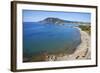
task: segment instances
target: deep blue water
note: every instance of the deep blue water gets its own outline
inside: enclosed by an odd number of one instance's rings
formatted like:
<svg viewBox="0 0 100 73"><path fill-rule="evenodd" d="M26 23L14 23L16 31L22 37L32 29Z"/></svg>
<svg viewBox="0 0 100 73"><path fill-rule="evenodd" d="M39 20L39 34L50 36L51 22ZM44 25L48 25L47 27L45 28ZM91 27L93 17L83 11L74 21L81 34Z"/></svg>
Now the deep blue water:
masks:
<svg viewBox="0 0 100 73"><path fill-rule="evenodd" d="M23 25L23 49L24 55L23 53L24 57L26 55L31 56L35 54L38 54L45 51L49 53L52 53L62 51L66 51L64 52L69 53L73 51L79 44L81 40L81 39L80 35L81 37L79 30L77 28L67 27L66 28L67 24L65 25L57 25L51 24L45 25L47 24L42 24L31 22L24 22Z"/></svg>

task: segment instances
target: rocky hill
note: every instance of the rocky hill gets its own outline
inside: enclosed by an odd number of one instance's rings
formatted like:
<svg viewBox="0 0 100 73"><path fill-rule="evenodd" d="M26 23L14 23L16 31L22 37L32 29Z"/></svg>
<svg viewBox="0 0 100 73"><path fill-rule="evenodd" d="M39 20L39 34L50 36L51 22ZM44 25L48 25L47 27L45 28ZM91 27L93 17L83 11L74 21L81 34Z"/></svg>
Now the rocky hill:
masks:
<svg viewBox="0 0 100 73"><path fill-rule="evenodd" d="M67 23L72 24L77 24L82 25L80 24L86 25L84 24L89 25L91 24L88 22L83 22L73 21L65 20L57 18L51 17L47 17L49 18L45 18L44 20L39 21L39 23L46 24L56 24L60 25L69 24Z"/></svg>

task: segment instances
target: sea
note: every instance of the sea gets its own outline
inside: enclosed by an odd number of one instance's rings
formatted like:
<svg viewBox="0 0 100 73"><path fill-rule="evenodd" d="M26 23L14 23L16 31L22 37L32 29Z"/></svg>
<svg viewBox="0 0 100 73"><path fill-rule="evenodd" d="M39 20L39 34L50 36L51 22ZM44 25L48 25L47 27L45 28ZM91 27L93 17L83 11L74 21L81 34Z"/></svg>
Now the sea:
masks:
<svg viewBox="0 0 100 73"><path fill-rule="evenodd" d="M31 57L31 56L40 54L44 52L51 53L64 52L70 54L74 52L79 44L80 44L81 40L81 35L79 29L75 28L76 26L75 24L71 24L59 25L55 24L57 25L53 24L43 24L36 22L23 22L23 56L26 57Z"/></svg>

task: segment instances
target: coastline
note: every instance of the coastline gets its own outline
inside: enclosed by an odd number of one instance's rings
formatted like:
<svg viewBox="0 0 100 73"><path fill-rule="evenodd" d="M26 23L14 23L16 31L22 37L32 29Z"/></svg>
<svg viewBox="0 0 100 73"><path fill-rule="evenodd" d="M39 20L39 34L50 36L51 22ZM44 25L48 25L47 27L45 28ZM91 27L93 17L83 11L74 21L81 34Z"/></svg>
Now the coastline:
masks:
<svg viewBox="0 0 100 73"><path fill-rule="evenodd" d="M24 58L23 62L33 62L46 61L58 61L71 60L80 60L85 59L83 60L90 59L91 59L91 52L90 47L91 49L90 45L91 41L90 39L91 39L89 34L85 31L81 30L81 28L77 27L73 27L79 30L81 35L81 42L77 48L76 46L76 49L74 53L72 54L67 54L63 52L61 53L49 54L45 52L38 56L34 56L29 58Z"/></svg>
<svg viewBox="0 0 100 73"><path fill-rule="evenodd" d="M56 61L69 60L74 60L79 59L77 60L86 59L91 59L91 55L90 44L91 43L90 39L90 35L86 32L81 30L80 28L76 27L74 28L76 28L80 31L81 37L81 42L79 46L77 47L76 51L72 54L64 54L62 53L61 55L61 53L57 55L47 55L46 57L46 61Z"/></svg>

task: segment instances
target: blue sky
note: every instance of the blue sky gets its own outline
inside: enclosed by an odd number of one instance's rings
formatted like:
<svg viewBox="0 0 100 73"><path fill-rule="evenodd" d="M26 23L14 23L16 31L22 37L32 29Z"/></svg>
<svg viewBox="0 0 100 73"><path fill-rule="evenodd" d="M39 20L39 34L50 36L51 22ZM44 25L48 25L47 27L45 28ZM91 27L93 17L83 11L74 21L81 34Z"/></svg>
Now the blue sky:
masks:
<svg viewBox="0 0 100 73"><path fill-rule="evenodd" d="M43 11L29 10L23 10L23 21L26 22L35 22L40 21L44 19L49 17L53 17L62 19L66 20L75 21L90 22L91 20L91 14L90 13L86 13L72 12L59 12L47 11Z"/></svg>

